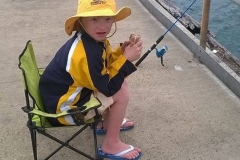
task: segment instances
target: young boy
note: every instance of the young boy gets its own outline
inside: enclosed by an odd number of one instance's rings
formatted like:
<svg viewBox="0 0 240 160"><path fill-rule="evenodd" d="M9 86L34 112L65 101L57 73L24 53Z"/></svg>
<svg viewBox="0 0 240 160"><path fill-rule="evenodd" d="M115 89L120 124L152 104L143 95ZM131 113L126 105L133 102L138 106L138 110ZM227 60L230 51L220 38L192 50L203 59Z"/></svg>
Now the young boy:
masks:
<svg viewBox="0 0 240 160"><path fill-rule="evenodd" d="M129 99L128 87L125 78L135 71L136 67L132 62L140 58L142 47L142 42L139 38L136 43L131 46L129 39L115 50L112 50L108 41L107 37L114 23L116 32L116 22L126 18L132 13L130 7L125 7L116 12L116 5L114 0L79 0L77 14L67 19L65 26L65 30L68 35L71 35L73 31L76 31L75 35L70 39L61 47L45 70L41 77L39 86L46 111L50 113L57 113L71 109L71 106L81 106L89 100L91 95L95 94L105 106L110 107L104 116L104 129L107 130L105 138L99 151L99 155L106 158L116 159L120 157L124 159L138 159L141 155L141 151L138 147L133 147L124 143L120 140L119 135ZM74 119L70 116L66 116L58 119L49 119L50 123L55 126L68 125L74 125Z"/></svg>

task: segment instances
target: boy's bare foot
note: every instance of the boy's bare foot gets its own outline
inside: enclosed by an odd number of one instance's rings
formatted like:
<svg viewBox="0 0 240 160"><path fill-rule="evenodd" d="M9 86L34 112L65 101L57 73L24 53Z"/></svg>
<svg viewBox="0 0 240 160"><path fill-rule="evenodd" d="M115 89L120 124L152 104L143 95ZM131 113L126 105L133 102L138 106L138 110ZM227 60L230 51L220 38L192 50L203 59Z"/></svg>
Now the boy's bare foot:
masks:
<svg viewBox="0 0 240 160"><path fill-rule="evenodd" d="M101 148L102 151L107 154L118 154L126 150L129 150L130 148L130 146L120 141L119 143L113 143L109 144L103 143L102 147ZM135 148L131 150L126 153L124 153L121 155L118 156L120 157L128 159L134 159L139 156L139 155L141 151L141 149L137 147L133 147Z"/></svg>
<svg viewBox="0 0 240 160"><path fill-rule="evenodd" d="M130 127L134 126L134 125L133 121L132 121L127 118L123 118L125 119L122 124L121 127L124 128Z"/></svg>

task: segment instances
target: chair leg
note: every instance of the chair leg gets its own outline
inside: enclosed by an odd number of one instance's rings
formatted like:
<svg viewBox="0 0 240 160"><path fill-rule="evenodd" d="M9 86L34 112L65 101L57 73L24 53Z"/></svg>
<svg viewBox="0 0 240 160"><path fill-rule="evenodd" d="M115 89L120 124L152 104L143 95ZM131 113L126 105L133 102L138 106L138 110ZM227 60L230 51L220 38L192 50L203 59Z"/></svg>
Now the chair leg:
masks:
<svg viewBox="0 0 240 160"><path fill-rule="evenodd" d="M104 160L104 158L98 156L98 146L96 132L96 124L92 124L91 126L93 130L94 141L95 151L95 156L96 160Z"/></svg>
<svg viewBox="0 0 240 160"><path fill-rule="evenodd" d="M34 160L37 160L37 145L36 130L35 129L29 128L31 136L32 146L33 152Z"/></svg>
<svg viewBox="0 0 240 160"><path fill-rule="evenodd" d="M94 140L95 152L95 158L89 156L82 152L78 150L77 150L71 146L69 146L69 142L74 138L80 133L88 127L90 125L86 125L76 133L70 138L67 141L63 142L50 135L45 132L46 131L41 129L37 129L29 128L29 130L31 135L32 145L34 160L37 160L37 141L36 132L40 133L59 143L62 145L52 153L46 158L45 158L46 160L53 156L55 153L65 146L74 151L81 154L82 155L90 159L99 160L104 160L104 158L98 156L98 146L97 141L96 128L96 124L94 124L93 127Z"/></svg>
<svg viewBox="0 0 240 160"><path fill-rule="evenodd" d="M98 146L97 142L96 131L96 125L94 124L92 124L93 133L94 139L95 155L97 159L98 157L98 147L97 144Z"/></svg>
<svg viewBox="0 0 240 160"><path fill-rule="evenodd" d="M94 158L89 155L88 155L85 153L75 148L70 145L69 144L70 141L72 140L89 126L90 125L86 124L71 137L64 142L58 139L47 133L42 130L38 130L38 132L42 134L56 142L57 142L62 145L60 146L55 150L48 156L43 160L47 160L49 159L62 148L65 147L66 147L80 154L81 155L82 155L91 160L96 160L96 158Z"/></svg>

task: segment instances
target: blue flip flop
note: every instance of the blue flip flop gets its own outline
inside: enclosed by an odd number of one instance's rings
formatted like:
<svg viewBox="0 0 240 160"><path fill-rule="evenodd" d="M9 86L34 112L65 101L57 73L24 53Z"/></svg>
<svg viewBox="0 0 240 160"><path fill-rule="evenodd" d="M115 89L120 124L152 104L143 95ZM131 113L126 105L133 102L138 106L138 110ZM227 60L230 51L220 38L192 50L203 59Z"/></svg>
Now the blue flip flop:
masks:
<svg viewBox="0 0 240 160"><path fill-rule="evenodd" d="M100 147L98 150L98 156L102 158L107 158L113 160L128 160L128 159L121 157L120 156L125 154L135 149L134 148L132 145L129 145L130 148L121 152L117 154L110 154L104 153L101 149ZM141 156L141 154L142 156L141 151L138 156L135 158L130 160L138 160Z"/></svg>
<svg viewBox="0 0 240 160"><path fill-rule="evenodd" d="M98 129L96 126L96 134L99 135L105 135L107 132L107 130L103 129ZM123 127L120 128L120 131L126 131L131 129L134 128L134 124L133 126ZM126 117L125 119L124 117L122 124L122 125L126 123L127 121Z"/></svg>

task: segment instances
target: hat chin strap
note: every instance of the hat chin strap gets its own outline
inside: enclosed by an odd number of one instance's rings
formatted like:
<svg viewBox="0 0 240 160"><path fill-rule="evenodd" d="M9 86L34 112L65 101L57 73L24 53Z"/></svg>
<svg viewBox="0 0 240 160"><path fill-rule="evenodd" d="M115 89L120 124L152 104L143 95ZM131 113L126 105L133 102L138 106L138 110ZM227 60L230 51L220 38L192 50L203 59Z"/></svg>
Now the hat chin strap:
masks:
<svg viewBox="0 0 240 160"><path fill-rule="evenodd" d="M86 33L86 30L82 24L79 18L78 17L78 21L81 26Z"/></svg>
<svg viewBox="0 0 240 160"><path fill-rule="evenodd" d="M115 18L114 17L114 22L115 28L114 26L114 31L111 35L106 37L106 38L110 38L111 37L115 34L117 30L117 26Z"/></svg>
<svg viewBox="0 0 240 160"><path fill-rule="evenodd" d="M114 31L111 35L106 37L106 38L110 38L111 37L115 34L117 30L117 26L116 21L114 16ZM78 21L79 23L85 31L86 33L86 30L82 24L79 18Z"/></svg>

